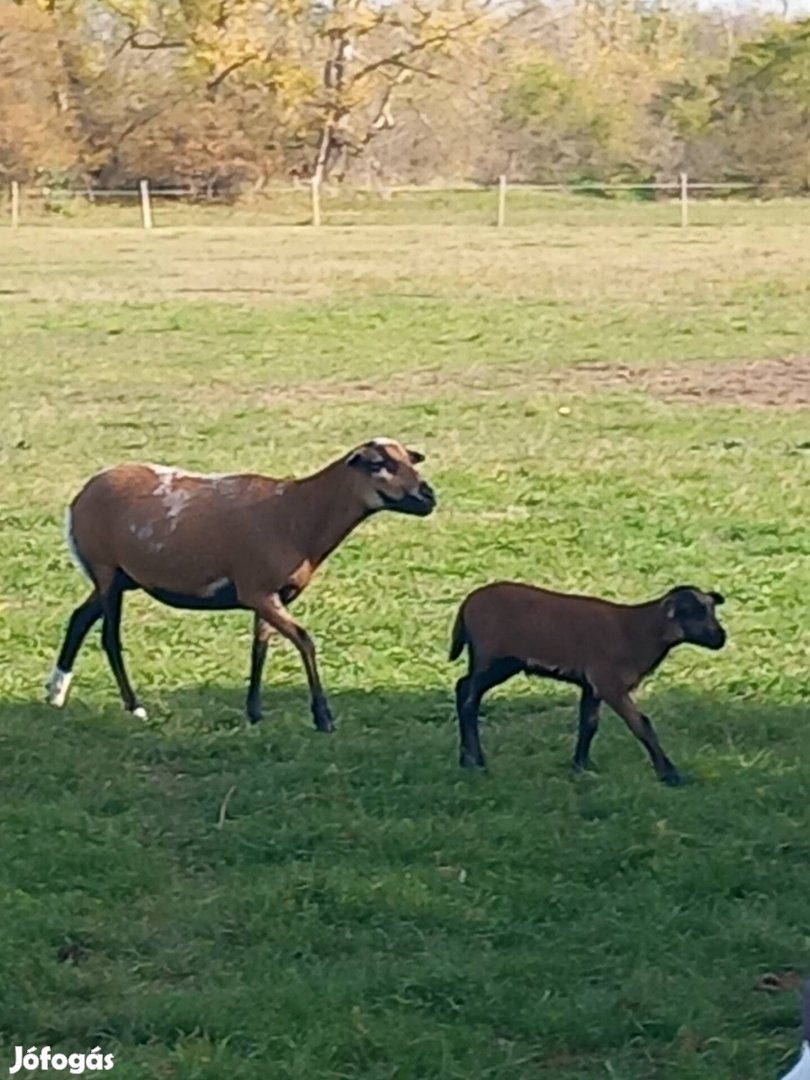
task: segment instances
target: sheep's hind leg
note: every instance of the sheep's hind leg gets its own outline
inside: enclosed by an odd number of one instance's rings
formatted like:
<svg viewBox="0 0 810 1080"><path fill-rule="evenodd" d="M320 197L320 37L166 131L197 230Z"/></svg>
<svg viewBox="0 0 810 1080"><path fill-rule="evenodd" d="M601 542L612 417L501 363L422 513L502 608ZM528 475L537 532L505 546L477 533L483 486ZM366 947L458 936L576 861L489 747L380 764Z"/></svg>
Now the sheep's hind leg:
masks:
<svg viewBox="0 0 810 1080"><path fill-rule="evenodd" d="M578 738L574 756L573 766L576 771L584 771L591 767L589 754L592 741L598 731L600 699L593 691L588 683L582 688L579 710L579 723Z"/></svg>
<svg viewBox="0 0 810 1080"><path fill-rule="evenodd" d="M47 702L60 709L66 703L72 678L72 671L76 657L89 631L102 615L102 603L95 589L85 602L74 610L69 620L62 646L46 688Z"/></svg>
<svg viewBox="0 0 810 1080"><path fill-rule="evenodd" d="M488 667L477 671L473 670L466 676L459 680L456 686L456 704L459 723L460 742L459 763L461 767L483 768L486 764L480 741L478 717L481 700L485 693L504 682L519 672L523 665L517 660L506 658L493 661Z"/></svg>
<svg viewBox="0 0 810 1080"><path fill-rule="evenodd" d="M120 628L123 594L127 586L120 574L116 573L112 583L102 597L104 619L102 629L102 645L114 676L125 708L139 719L147 719L147 714L130 683L123 660L120 633Z"/></svg>

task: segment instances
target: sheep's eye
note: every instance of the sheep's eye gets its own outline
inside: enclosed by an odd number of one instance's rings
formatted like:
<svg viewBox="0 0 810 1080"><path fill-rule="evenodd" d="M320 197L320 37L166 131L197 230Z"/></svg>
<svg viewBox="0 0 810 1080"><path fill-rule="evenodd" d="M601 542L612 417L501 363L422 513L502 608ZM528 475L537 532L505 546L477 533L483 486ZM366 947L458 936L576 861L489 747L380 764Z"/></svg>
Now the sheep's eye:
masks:
<svg viewBox="0 0 810 1080"><path fill-rule="evenodd" d="M392 459L383 458L382 460L373 462L371 468L372 472L379 473L386 471L391 474L396 473L398 469L398 463Z"/></svg>

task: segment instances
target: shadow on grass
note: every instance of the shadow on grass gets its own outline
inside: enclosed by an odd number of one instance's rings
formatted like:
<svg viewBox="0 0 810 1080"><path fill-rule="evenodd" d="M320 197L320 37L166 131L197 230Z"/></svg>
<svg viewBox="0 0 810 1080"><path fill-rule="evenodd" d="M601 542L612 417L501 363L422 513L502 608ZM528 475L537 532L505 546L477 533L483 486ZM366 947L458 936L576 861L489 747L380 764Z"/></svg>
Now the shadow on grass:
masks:
<svg viewBox="0 0 810 1080"><path fill-rule="evenodd" d="M267 683L263 692L264 717L258 725L247 725L244 715L245 685L198 684L152 690L142 695L150 716L147 722L134 718L120 707L110 687L101 704L82 696L80 684L66 708L58 711L38 701L0 700L0 736L8 750L17 742L83 747L97 756L119 756L122 744L147 742L157 747L181 744L186 751L208 755L212 742L220 743L217 758L227 762L229 745L235 746L234 761L242 758L238 748L248 737L251 748L267 739L282 753L287 739L300 751L302 738L336 748L372 737L377 748L418 758L421 745L433 764L437 751L447 755L448 765L456 761L457 733L451 680L446 688L377 687L368 689L336 689L328 693L337 725L336 734L327 738L313 730L306 686ZM665 749L688 776L696 769L707 776L719 771L778 772L795 768L806 757L810 707L803 702L742 701L723 694L701 692L681 687L649 692L641 699ZM551 757L559 770L568 770L576 733L578 692L568 688L533 680L530 692L518 680L487 698L481 709L481 731L490 766L498 766L498 754L520 742L526 755ZM603 704L601 728L593 746L596 762L608 755L613 760L644 753L623 722Z"/></svg>

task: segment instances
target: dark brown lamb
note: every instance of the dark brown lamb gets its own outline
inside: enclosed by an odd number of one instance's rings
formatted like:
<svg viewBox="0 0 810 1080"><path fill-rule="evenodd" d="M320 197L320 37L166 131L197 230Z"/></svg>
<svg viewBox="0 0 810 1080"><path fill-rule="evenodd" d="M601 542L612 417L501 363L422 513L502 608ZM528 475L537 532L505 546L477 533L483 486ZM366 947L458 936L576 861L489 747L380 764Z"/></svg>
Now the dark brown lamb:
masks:
<svg viewBox="0 0 810 1080"><path fill-rule="evenodd" d="M469 652L469 670L456 684L456 700L460 732L460 765L473 767L485 765L478 729L479 706L484 693L520 672L570 683L580 687L579 734L574 760L575 769L589 768L589 749L598 727L600 705L603 700L620 716L645 747L660 780L672 786L682 782L677 771L662 749L649 719L640 711L630 695L643 679L658 667L673 647L687 642L715 650L722 648L727 637L714 612L724 599L718 592L704 592L692 586L676 586L661 597L639 605L620 604L597 598L555 592L520 583L496 582L470 592L459 609L452 632L450 660L457 659L466 645Z"/></svg>

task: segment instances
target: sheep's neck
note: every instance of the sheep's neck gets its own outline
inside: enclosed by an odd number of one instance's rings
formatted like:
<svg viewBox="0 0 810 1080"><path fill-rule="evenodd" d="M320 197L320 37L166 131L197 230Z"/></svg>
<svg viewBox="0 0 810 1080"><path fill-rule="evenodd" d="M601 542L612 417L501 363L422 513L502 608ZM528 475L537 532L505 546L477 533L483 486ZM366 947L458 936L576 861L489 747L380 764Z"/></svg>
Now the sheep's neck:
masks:
<svg viewBox="0 0 810 1080"><path fill-rule="evenodd" d="M369 514L368 509L345 484L344 462L340 461L312 476L296 482L294 494L302 498L301 514L295 515L295 540L314 571Z"/></svg>
<svg viewBox="0 0 810 1080"><path fill-rule="evenodd" d="M640 646L637 642L634 649L636 662L639 668L640 677L645 677L655 671L666 658L676 642L667 640L666 626L662 618L660 605L657 601L649 605L643 605L642 610L644 614L643 624L643 634L639 636Z"/></svg>

